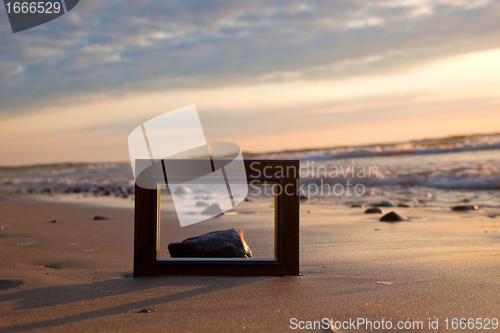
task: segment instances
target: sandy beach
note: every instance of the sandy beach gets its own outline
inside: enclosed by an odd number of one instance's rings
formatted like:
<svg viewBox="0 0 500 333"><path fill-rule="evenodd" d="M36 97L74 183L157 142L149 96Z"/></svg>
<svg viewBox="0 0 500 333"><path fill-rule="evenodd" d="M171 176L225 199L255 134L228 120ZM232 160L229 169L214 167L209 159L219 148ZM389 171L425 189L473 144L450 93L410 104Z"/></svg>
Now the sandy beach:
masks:
<svg viewBox="0 0 500 333"><path fill-rule="evenodd" d="M89 333L112 332L229 333L238 332L500 332L500 41L500 0L248 1L170 1L5 0L0 19L0 333L25 332Z"/></svg>
<svg viewBox="0 0 500 333"><path fill-rule="evenodd" d="M411 222L389 223L378 222L379 215L363 214L364 209L339 206L301 204L301 220L300 277L221 277L173 276L132 278L133 256L133 208L114 208L36 200L30 196L3 196L0 202L0 262L0 332L38 331L59 332L231 332L240 331L271 332L290 331L301 322L320 321L326 318L336 321L355 321L361 318L372 321L423 321L423 331L446 331L445 320L451 325L453 318L500 318L500 283L498 277L500 262L500 217L492 218L482 211L456 213L439 208L398 208L394 209L411 218ZM429 320L439 320L438 330L427 327ZM92 220L95 215L107 216L110 220ZM415 329L397 329L372 331L419 331ZM362 325L357 331L371 331ZM151 313L138 313L142 309L149 309ZM260 203L244 203L256 207ZM251 238L246 241L252 247Z"/></svg>

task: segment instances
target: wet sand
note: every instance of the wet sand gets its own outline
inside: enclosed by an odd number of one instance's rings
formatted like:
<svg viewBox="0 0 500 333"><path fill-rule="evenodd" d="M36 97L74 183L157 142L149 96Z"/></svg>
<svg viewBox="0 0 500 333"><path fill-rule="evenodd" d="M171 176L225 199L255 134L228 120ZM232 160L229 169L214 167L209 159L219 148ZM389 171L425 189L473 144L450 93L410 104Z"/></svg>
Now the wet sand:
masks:
<svg viewBox="0 0 500 333"><path fill-rule="evenodd" d="M379 215L363 214L364 209L341 206L320 206L303 204L301 208L301 277L217 277L175 276L132 278L133 240L133 208L111 208L67 203L34 201L31 197L6 196L0 202L0 259L0 332L37 331L62 332L104 331L109 332L232 332L241 331L272 332L289 331L291 317L301 321L320 321L324 318L342 321L366 318L372 321L390 320L396 324L399 320L424 321L424 332L433 331L427 327L429 319L439 318L439 331L446 331L444 319L463 318L500 318L500 217L490 219L484 211L455 213L447 210L427 208L398 208L392 209L412 218L411 222L388 223L378 222ZM239 209L259 208L260 203L251 202ZM387 332L413 332L417 329L393 329ZM92 220L95 215L107 216L109 220ZM259 232L259 225L253 224L249 233ZM142 308L150 309L152 313L138 313ZM260 219L258 214L247 219ZM361 326L359 332L370 331ZM223 226L225 216L218 221ZM247 243L252 247L251 236Z"/></svg>

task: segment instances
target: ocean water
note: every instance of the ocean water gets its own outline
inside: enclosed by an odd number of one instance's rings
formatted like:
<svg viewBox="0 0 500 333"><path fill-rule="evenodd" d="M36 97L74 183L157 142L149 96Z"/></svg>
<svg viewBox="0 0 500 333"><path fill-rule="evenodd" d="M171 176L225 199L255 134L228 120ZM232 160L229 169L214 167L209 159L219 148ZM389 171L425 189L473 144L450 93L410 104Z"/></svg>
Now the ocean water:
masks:
<svg viewBox="0 0 500 333"><path fill-rule="evenodd" d="M339 204L358 203L368 203L388 199L413 206L444 206L460 204L475 204L485 207L500 207L500 149L426 154L414 154L383 156L377 156L358 158L340 158L334 159L306 161L301 164L307 166L303 180L307 188L314 190L313 184L319 186L326 184L324 193L320 193L317 199L336 200ZM348 181L351 185L350 195L346 194ZM326 193L329 187L332 193ZM355 186L359 187L355 194Z"/></svg>
<svg viewBox="0 0 500 333"><path fill-rule="evenodd" d="M290 151L245 156L245 158L276 159L301 159L301 193L308 197L310 201L322 204L333 204L371 203L375 201L387 199L412 206L446 206L458 204L476 204L482 207L500 208L500 134L464 136L391 144ZM4 193L80 193L96 196L112 196L125 199L134 196L134 183L131 168L128 163L91 163L87 164L63 164L21 167L0 168L0 190Z"/></svg>

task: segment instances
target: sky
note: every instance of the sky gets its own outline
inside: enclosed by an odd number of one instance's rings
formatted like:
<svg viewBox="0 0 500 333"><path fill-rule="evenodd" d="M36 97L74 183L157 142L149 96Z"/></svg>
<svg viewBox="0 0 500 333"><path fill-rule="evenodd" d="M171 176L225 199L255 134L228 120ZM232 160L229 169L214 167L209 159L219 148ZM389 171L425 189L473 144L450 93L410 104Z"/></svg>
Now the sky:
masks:
<svg viewBox="0 0 500 333"><path fill-rule="evenodd" d="M157 115L192 104L196 104L207 141L233 141L245 151L254 152L390 142L460 134L500 132L500 2L463 0L336 0L208 1L204 0L182 1L143 0L138 1L81 1L72 11L44 25L13 34L4 8L0 8L0 165L71 162L128 161L127 137L134 128Z"/></svg>

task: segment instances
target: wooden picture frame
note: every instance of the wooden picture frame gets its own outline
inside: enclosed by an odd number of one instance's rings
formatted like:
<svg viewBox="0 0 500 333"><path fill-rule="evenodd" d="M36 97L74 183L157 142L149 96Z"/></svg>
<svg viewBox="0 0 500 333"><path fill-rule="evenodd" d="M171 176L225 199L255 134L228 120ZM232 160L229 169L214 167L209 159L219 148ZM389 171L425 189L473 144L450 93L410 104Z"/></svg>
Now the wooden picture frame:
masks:
<svg viewBox="0 0 500 333"><path fill-rule="evenodd" d="M247 176L247 182L276 184L281 187L281 191L276 191L275 202L275 259L221 258L173 258L166 260L158 260L160 211L159 206L160 194L159 185L156 190L140 187L136 183L135 192L134 260L134 277L160 275L234 275L257 276L276 276L299 275L299 160L245 160L244 163Z"/></svg>

